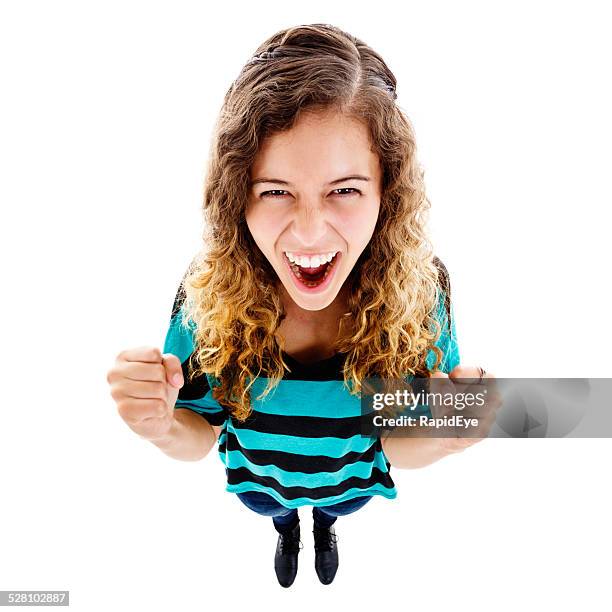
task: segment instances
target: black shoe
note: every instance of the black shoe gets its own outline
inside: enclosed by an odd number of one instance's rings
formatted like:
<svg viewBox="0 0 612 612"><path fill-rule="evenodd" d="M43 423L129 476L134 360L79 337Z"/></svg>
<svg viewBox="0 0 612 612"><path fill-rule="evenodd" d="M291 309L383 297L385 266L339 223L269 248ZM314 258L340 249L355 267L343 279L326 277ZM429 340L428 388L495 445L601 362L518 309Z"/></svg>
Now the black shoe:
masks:
<svg viewBox="0 0 612 612"><path fill-rule="evenodd" d="M302 547L300 540L300 525L299 522L291 531L286 534L279 534L274 562L275 570L279 584L284 587L288 587L292 585L296 577L298 566L298 556L299 552Z"/></svg>
<svg viewBox="0 0 612 612"><path fill-rule="evenodd" d="M336 542L338 538L332 525L328 528L322 528L314 527L313 530L315 546L315 569L321 583L326 584L330 584L334 579L338 566L338 550Z"/></svg>

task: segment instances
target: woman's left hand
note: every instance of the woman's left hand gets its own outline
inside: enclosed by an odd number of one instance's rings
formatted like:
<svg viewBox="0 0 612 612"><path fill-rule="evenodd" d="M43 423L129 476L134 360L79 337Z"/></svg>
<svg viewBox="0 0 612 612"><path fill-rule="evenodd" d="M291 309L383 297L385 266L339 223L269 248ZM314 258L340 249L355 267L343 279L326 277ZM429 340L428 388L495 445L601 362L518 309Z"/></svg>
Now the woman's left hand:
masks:
<svg viewBox="0 0 612 612"><path fill-rule="evenodd" d="M451 428L455 435L447 434L443 437L438 438L443 450L448 453L459 452L471 446L487 437L496 417L496 412L502 403L493 374L486 372L482 377L480 368L473 366L457 365L448 375L442 372L433 373L430 378L439 379L434 384L435 392L450 393L454 395L461 393L463 399L466 393L479 394L481 404L458 409L453 401L452 405L434 406L431 410L433 418L462 414L465 419L475 419L477 424L466 429L462 428ZM449 432L449 427L444 429Z"/></svg>

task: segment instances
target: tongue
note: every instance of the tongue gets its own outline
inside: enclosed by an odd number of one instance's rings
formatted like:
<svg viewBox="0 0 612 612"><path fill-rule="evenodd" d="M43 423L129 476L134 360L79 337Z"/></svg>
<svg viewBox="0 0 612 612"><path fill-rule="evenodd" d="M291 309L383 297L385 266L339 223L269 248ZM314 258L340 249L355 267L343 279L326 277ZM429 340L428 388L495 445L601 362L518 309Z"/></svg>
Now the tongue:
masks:
<svg viewBox="0 0 612 612"><path fill-rule="evenodd" d="M312 268L298 266L302 275L308 280L316 280L323 275L326 269L329 264L328 263L324 263L319 266Z"/></svg>

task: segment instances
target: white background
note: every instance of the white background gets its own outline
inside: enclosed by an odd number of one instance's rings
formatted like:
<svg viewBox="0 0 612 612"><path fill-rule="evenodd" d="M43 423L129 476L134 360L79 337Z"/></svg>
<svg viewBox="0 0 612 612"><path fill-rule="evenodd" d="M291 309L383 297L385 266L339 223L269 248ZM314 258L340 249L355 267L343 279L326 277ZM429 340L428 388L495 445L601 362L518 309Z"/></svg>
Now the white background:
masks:
<svg viewBox="0 0 612 612"><path fill-rule="evenodd" d="M381 52L398 79L398 102L413 122L431 203L431 232L437 253L450 269L462 362L484 366L498 376L610 377L609 211L611 119L609 22L601 2L354 2L265 3L107 2L3 2L0 11L0 114L3 311L0 543L0 589L70 589L71 607L78 611L245 609L264 604L271 609L390 608L421 610L610 609L610 439L488 440L463 453L418 471L393 471L400 495L394 502L378 497L357 514L338 519L340 567L333 585L321 586L314 573L310 507L301 508L303 549L296 583L287 591L278 585L272 568L276 536L270 520L249 511L224 488L224 472L215 450L203 462L176 462L131 432L118 416L105 377L120 349L162 343L177 284L199 245L202 183L212 128L226 90L261 41L283 27L324 21L342 27Z"/></svg>

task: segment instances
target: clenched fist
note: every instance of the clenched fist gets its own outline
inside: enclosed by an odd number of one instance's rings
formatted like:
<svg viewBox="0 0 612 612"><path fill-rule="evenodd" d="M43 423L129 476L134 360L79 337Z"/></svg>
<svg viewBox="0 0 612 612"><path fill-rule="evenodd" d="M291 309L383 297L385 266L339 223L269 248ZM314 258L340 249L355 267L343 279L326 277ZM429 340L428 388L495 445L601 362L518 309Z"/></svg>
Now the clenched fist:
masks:
<svg viewBox="0 0 612 612"><path fill-rule="evenodd" d="M147 440L159 439L169 432L174 419L174 408L180 388L185 384L179 358L172 354L162 354L157 347L140 347L123 351L117 356L115 364L109 371L107 375L111 396L115 400L119 414L132 430Z"/></svg>

